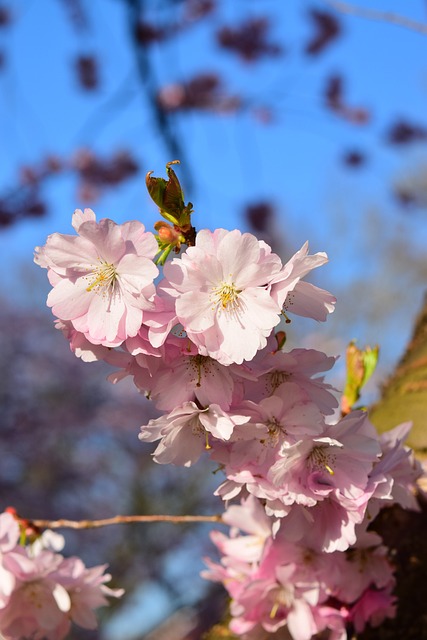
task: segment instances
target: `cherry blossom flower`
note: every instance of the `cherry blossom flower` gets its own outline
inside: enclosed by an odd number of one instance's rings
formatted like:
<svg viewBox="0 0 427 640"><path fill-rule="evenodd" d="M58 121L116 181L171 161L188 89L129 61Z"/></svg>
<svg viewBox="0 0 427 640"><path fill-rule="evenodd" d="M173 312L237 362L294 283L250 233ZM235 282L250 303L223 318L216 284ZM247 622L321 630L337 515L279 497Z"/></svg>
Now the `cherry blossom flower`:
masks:
<svg viewBox="0 0 427 640"><path fill-rule="evenodd" d="M274 405L263 406L276 397L265 399L258 406L260 424L251 422L235 428L230 442L215 443L211 457L222 465L227 478L215 493L228 501L243 492L247 492L263 501L267 515L279 518L288 534L288 540L303 542L316 549L331 552L338 549L343 551L356 542L355 527L363 521L368 502L374 490L369 476L381 452L374 429L363 412L354 412L334 425L322 424L311 403L302 405L298 423L296 407L301 400L295 391L289 394L295 398L294 408L291 402L271 433L266 432L267 423L272 421L266 410L271 410ZM284 433L277 430L282 421ZM241 409L244 413L248 403L243 403Z"/></svg>
<svg viewBox="0 0 427 640"><path fill-rule="evenodd" d="M103 360L109 352L109 348L102 345L94 344L88 340L84 334L75 329L70 321L63 322L59 319L55 321L55 328L61 331L65 338L69 340L71 351L84 362L93 362Z"/></svg>
<svg viewBox="0 0 427 640"><path fill-rule="evenodd" d="M323 437L301 440L293 445L281 447L280 458L271 470L271 481L278 486L287 486L290 493L294 493L296 501L313 506L318 500L330 495L339 500L358 500L364 495L373 466L381 452L377 437L365 413L356 410L334 425L329 425L325 430Z"/></svg>
<svg viewBox="0 0 427 640"><path fill-rule="evenodd" d="M139 436L141 440L151 442L161 440L153 455L154 460L161 464L173 463L179 465L190 466L196 462L204 451L211 449L211 438L222 440L229 440L235 426L246 422L250 419L245 416L227 414L217 405L213 404L202 410L193 402L187 402L165 416L149 421L148 425L142 426Z"/></svg>
<svg viewBox="0 0 427 640"><path fill-rule="evenodd" d="M20 534L18 522L12 514L8 512L0 514L0 553L8 552L16 546L18 542Z"/></svg>
<svg viewBox="0 0 427 640"><path fill-rule="evenodd" d="M187 401L198 401L202 407L211 404L216 404L225 410L229 409L233 400L235 381L231 371L233 367L237 370L237 365L225 367L212 358L197 353L193 354L183 353L178 345L172 345L166 353L166 360L162 361L157 369L155 379L151 388L151 396L159 409L171 411L176 407Z"/></svg>
<svg viewBox="0 0 427 640"><path fill-rule="evenodd" d="M287 527L274 535L272 521L262 514L260 502L251 496L238 506L227 508L224 518L232 527L228 536L215 530L210 536L222 555L220 565L206 559L208 570L201 573L205 578L223 583L231 597L230 611L232 615L229 629L249 640L267 640L266 632L274 635L280 629L285 637L294 640L308 640L322 631L330 630L328 637L337 640L347 640L346 625L352 619L360 631L369 622L376 623L394 615L393 599L389 596L395 582L392 568L387 558L387 550L377 534L362 532L358 543L345 554L338 551L326 553L306 545L289 541L285 534Z"/></svg>
<svg viewBox="0 0 427 640"><path fill-rule="evenodd" d="M144 224L134 221L119 225L108 219L104 219L97 223L94 212L87 208L85 211L76 210L73 216L73 226L79 235L74 236L55 233L49 237L45 246L36 248L35 262L48 270L48 276L53 288L48 296L47 303L58 318L64 322L70 321L75 330L83 334L91 343L108 347L120 345L127 337L136 335L142 324L144 311L152 308L155 289L153 282L159 271L152 261L159 248L154 235L145 231Z"/></svg>
<svg viewBox="0 0 427 640"><path fill-rule="evenodd" d="M349 612L349 619L353 622L356 633L361 633L365 628L368 623L373 627L377 627L383 622L385 618L393 618L396 614L396 598L391 592L392 584L389 589L384 589L378 590L374 588L367 589L363 595L354 605Z"/></svg>
<svg viewBox="0 0 427 640"><path fill-rule="evenodd" d="M179 294L176 289L170 286L166 279L162 279L157 286L157 290L153 303L153 309L147 311L144 315L144 322L149 328L148 337L153 347L158 348L164 343L174 326L178 324L178 319L176 315L175 306L176 299Z"/></svg>
<svg viewBox="0 0 427 640"><path fill-rule="evenodd" d="M369 514L372 519L382 507L397 503L404 509L419 510L419 506L415 495L416 480L423 475L423 470L420 462L415 459L413 451L408 447L404 443L412 426L412 422L406 422L382 434L379 439L382 450L382 457L374 467L370 475L370 481L373 493L370 503Z"/></svg>
<svg viewBox="0 0 427 640"><path fill-rule="evenodd" d="M258 431L257 439L273 447L278 445L295 443L303 436L321 435L325 427L324 417L316 405L310 399L308 395L296 383L291 382L280 385L275 394L261 400L257 403L247 400L242 406L251 418L250 422L256 424Z"/></svg>
<svg viewBox="0 0 427 640"><path fill-rule="evenodd" d="M60 639L64 637L59 631L70 605L69 597L63 586L52 577L52 573L56 570L62 561L62 556L46 550L31 558L25 549L20 547L8 554L4 561L5 566L15 576L15 585L6 606L0 609L0 628L6 639L32 637L34 633L40 638L45 637L51 640Z"/></svg>
<svg viewBox="0 0 427 640"><path fill-rule="evenodd" d="M366 504L358 507L353 503L349 502L349 510L339 502L328 497L311 507L293 503L287 510L286 519L280 519L279 523L284 539L294 543L302 544L320 553L330 554L337 551L345 551L355 544L357 539L356 528L363 520ZM277 499L278 506L271 500L269 512L280 514L280 503Z"/></svg>
<svg viewBox="0 0 427 640"><path fill-rule="evenodd" d="M280 389L281 385L291 382L297 384L310 398L325 415L332 415L338 406L338 402L333 392L337 391L329 384L324 382L324 377L317 374L330 370L334 365L337 358L313 349L294 349L289 352L278 349L270 337L267 347L258 353L249 365L256 377L254 381L249 381L245 384L246 394L253 402L258 402L263 398L270 396Z"/></svg>
<svg viewBox="0 0 427 640"><path fill-rule="evenodd" d="M124 592L120 589L110 589L104 584L112 578L109 574L105 574L106 565L88 569L78 557L66 559L55 551L61 549L64 543L64 537L47 529L34 543L24 546L18 544L19 528L17 520L9 513L0 514L0 636L6 640L20 640L24 638L32 638L36 640L62 640L69 632L72 621L85 628L92 629L96 628L97 624L93 609L107 604L106 596L120 597Z"/></svg>
<svg viewBox="0 0 427 640"><path fill-rule="evenodd" d="M86 567L79 557L72 557L63 560L57 571L56 576L62 585L66 590L70 599L69 617L73 622L82 627L88 629L95 629L97 626L97 621L93 610L97 608L109 604L105 596L114 597L120 597L124 594L124 589L111 589L105 583L111 581L111 575L104 572L108 565L102 565L90 568Z"/></svg>
<svg viewBox="0 0 427 640"><path fill-rule="evenodd" d="M270 284L272 296L281 307L298 315L315 319L321 321L325 321L329 312L333 312L336 299L331 293L300 280L312 270L324 264L329 260L325 252L320 252L313 255L308 254L309 248L307 241L303 246L284 266L280 272L272 277Z"/></svg>
<svg viewBox="0 0 427 640"><path fill-rule="evenodd" d="M14 550L18 543L20 534L18 523L12 514L5 512L0 515L0 608L4 607L7 603L15 585L15 578L12 572L7 569L4 565L4 559L10 551Z"/></svg>
<svg viewBox="0 0 427 640"><path fill-rule="evenodd" d="M267 541L271 539L273 523L272 519L268 518L259 500L250 495L242 501L241 505L230 505L225 512L223 516L223 521L231 527L230 537L218 531L211 532L211 539L223 555L231 556L235 559L250 563L256 562L260 561ZM239 535L240 530L249 535Z"/></svg>
<svg viewBox="0 0 427 640"><path fill-rule="evenodd" d="M294 575L296 568L294 564L284 567L277 567L276 574L269 579L251 581L246 587L237 600L231 602L230 608L233 618L230 624L230 629L237 634L241 635L260 625L268 632L274 632L286 625L293 640L310 640L316 632L311 606L317 604L317 589L315 584L299 583Z"/></svg>
<svg viewBox="0 0 427 640"><path fill-rule="evenodd" d="M303 281L299 281L291 292L287 294L285 301L283 305L283 309L286 313L291 312L297 315L323 322L327 320L328 314L333 312L335 308L336 298L330 292Z"/></svg>
<svg viewBox="0 0 427 640"><path fill-rule="evenodd" d="M268 289L268 285L281 268L281 261L266 244L256 239L253 235L235 230L230 232L223 229L213 231L203 230L197 234L196 245L188 248L181 258L165 265L164 273L170 285L180 294L176 301L176 314L188 336L197 346L200 354L210 356L225 365L251 360L257 351L265 346L271 331L280 321L280 307L273 299Z"/></svg>

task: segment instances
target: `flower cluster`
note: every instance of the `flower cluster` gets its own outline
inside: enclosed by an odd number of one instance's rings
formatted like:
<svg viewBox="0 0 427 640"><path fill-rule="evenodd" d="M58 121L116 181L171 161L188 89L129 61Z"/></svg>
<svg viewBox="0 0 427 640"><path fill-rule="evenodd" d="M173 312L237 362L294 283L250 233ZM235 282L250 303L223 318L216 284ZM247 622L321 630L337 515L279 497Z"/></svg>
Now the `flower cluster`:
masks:
<svg viewBox="0 0 427 640"><path fill-rule="evenodd" d="M123 589L111 589L104 584L111 579L110 575L104 573L107 565L99 566L88 569L78 557L65 558L57 552L62 549L64 542L63 537L47 530L31 544L25 546L20 543L22 535L17 519L10 512L5 512L0 515L0 628L2 636L6 640L18 640L22 638L61 640L67 636L73 622L86 629L95 629L97 624L93 609L108 604L106 596L120 597L123 593Z"/></svg>
<svg viewBox="0 0 427 640"><path fill-rule="evenodd" d="M155 237L136 221L118 225L110 220L96 221L94 212L76 210L72 221L78 236L52 235L36 255L36 262L46 269L53 288L47 300L75 354L87 361L104 360L117 368L108 378L114 383L130 375L139 391L151 398L163 415L141 427L140 440L157 443L153 456L156 463L190 466L207 454L224 472L224 480L215 493L228 503L237 497L241 505L228 506L223 520L233 526L230 538L215 531L213 539L223 557L219 566L209 561L208 579L222 581L231 596L232 630L244 638L260 640L284 626L293 640L307 640L322 630L334 640L345 640L349 627L360 631L367 623L376 624L394 612L393 573L380 538L366 529L382 507L397 503L416 510L413 486L421 470L403 443L411 425L401 425L380 439L364 411L355 411L340 419L334 418L338 404L334 391L322 375L332 367L336 359L313 349L284 350L280 332L274 336L274 329L289 312L323 322L334 309L335 298L328 292L302 280L306 274L327 261L326 253L309 254L307 242L285 265L268 245L247 232L219 230L197 232L194 244L164 265L163 278L156 282L158 271L153 259L158 251ZM175 223L175 231L181 239L181 227Z"/></svg>
<svg viewBox="0 0 427 640"><path fill-rule="evenodd" d="M283 309L322 320L334 309L335 297L301 280L310 270L328 261L324 252L309 256L307 243L285 266L271 248L250 234L219 229L214 232L203 230L198 233L195 246L188 248L184 254L165 265L164 278L156 288L153 281L160 274L153 260L159 249L154 234L145 231L143 223L134 221L119 225L108 219L97 222L93 210L75 210L72 223L78 235L72 236L55 233L49 237L45 246L36 248L35 262L47 269L52 288L47 303L69 333L72 346L77 344L80 351L96 351L96 346L115 347L121 346L133 356L144 354L167 360L169 349L177 346L173 340L167 341L173 327L181 324L188 339L179 346L182 352L195 352L225 365L253 360L256 352L266 346L268 336L279 322ZM99 359L100 355L92 354L85 358Z"/></svg>
<svg viewBox="0 0 427 640"><path fill-rule="evenodd" d="M356 545L346 553L337 552L321 553L308 546L288 540L282 528L273 538L271 521L265 514L259 501L251 495L238 506L228 507L223 519L232 527L230 537L215 531L211 537L223 556L220 566L206 559L209 569L203 573L207 579L223 582L231 597L232 631L249 639L258 640L286 625L293 640L309 640L314 635L326 630L334 640L346 640L347 630L350 624L357 632L362 631L367 621L377 624L386 617L394 615L394 597L391 593L394 585L393 570L387 558L387 551L376 534L361 532Z"/></svg>

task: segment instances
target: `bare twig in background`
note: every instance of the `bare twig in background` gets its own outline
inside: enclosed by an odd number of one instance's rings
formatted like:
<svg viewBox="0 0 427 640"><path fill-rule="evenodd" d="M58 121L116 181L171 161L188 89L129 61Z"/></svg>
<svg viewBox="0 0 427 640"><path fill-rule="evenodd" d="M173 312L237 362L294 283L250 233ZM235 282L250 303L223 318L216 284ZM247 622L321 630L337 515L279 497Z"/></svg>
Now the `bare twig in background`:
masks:
<svg viewBox="0 0 427 640"><path fill-rule="evenodd" d="M425 35L427 35L427 24L421 23L396 13L380 11L347 3L340 0L324 0L325 3L338 12L353 15L367 19L385 22L389 23L409 29Z"/></svg>

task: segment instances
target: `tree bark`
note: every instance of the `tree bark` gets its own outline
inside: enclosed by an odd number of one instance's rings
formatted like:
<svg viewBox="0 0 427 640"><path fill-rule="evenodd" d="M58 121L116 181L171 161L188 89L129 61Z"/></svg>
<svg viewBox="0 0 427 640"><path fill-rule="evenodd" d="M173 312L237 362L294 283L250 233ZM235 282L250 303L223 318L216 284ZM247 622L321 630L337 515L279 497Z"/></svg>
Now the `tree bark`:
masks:
<svg viewBox="0 0 427 640"><path fill-rule="evenodd" d="M370 411L370 418L379 432L386 431L405 421L413 421L413 426L407 444L415 450L419 459L425 458L427 453L427 426L426 422L427 408L427 296L423 307L416 321L413 335L404 354L393 373L383 386L380 400Z"/></svg>

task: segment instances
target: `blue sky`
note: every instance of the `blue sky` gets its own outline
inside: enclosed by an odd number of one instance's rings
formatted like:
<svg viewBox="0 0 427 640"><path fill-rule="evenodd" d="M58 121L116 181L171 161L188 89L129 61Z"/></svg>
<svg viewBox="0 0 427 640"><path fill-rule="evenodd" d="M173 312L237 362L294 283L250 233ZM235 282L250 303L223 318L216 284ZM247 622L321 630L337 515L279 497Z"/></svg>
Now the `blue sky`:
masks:
<svg viewBox="0 0 427 640"><path fill-rule="evenodd" d="M338 293L337 311L325 327L304 324L304 346L324 345L334 354L350 339L380 343L383 347L381 375L385 375L404 347L426 288L425 248L427 237L426 210L403 213L391 196L391 181L421 165L427 166L427 149L425 143L392 148L384 141L387 129L398 117L427 127L427 37L397 26L350 16L340 16L344 34L321 55L310 60L301 51L311 32L306 13L310 7L326 9L328 4L317 0L236 0L220 3L218 12L192 29L149 52L160 84L183 80L202 70L220 73L229 92L242 94L248 107L232 115L189 113L175 117L175 133L185 146L187 168L194 177L192 191L187 194L195 206L197 227L246 228L242 212L246 204L269 199L278 208L278 228L291 255L308 239L313 251L327 251L331 263L319 272L315 283ZM21 165L32 165L49 154L68 157L83 145L105 155L121 148L130 148L141 164L142 173L92 204L99 217L110 217L119 222L138 217L150 229L158 216L146 193L143 176L148 169L164 176L164 165L172 158L156 128L143 88L135 77L135 61L128 44L127 15L120 0L81 1L89 17L87 30L78 33L66 17L65 3L57 0L15 0L11 5L12 23L0 31L0 46L6 53L6 63L0 74L0 197L16 186ZM38 221L27 220L0 232L0 263L6 275L3 293L9 300L44 307L45 274L32 265L32 250L54 231L69 233L72 210L90 204L79 199L74 177L65 176L47 183L43 193L49 205L49 215ZM282 58L266 58L252 64L242 64L233 55L219 49L212 37L213 28L265 13L271 16L271 39L287 50ZM351 124L325 108L323 94L326 78L333 73L345 74L345 98L349 105L368 107L373 115L366 127ZM79 92L72 65L78 53L95 54L101 62L99 92ZM427 5L421 0L406 3L357 0L359 6L402 12L408 16L427 23ZM368 163L356 171L344 168L340 160L344 151L355 148L367 153ZM253 105L272 109L272 123L262 125L254 116ZM34 291L30 294L28 284L19 284L24 272ZM153 13L159 3L152 1Z"/></svg>

